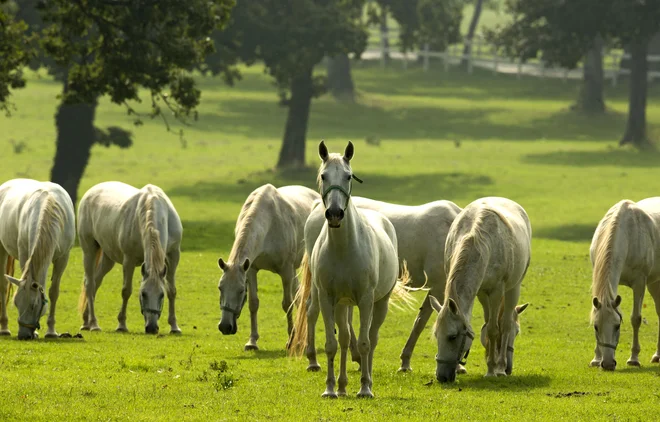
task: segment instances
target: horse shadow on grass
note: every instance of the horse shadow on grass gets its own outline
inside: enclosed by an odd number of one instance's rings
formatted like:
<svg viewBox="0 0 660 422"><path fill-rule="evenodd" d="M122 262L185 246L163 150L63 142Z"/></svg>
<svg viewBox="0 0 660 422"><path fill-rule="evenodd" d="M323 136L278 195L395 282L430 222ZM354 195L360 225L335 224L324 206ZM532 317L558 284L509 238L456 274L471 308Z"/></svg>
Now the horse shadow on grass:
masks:
<svg viewBox="0 0 660 422"><path fill-rule="evenodd" d="M535 238L541 238L545 239L575 242L580 242L591 241L596 228L596 224L569 224L565 225L562 225L550 227L542 227L535 230L534 235Z"/></svg>
<svg viewBox="0 0 660 422"><path fill-rule="evenodd" d="M235 357L235 359L240 360L255 360L267 359L286 358L287 354L286 350L282 349L270 350L258 349L260 350L245 352L242 354Z"/></svg>
<svg viewBox="0 0 660 422"><path fill-rule="evenodd" d="M196 220L183 220L182 222L184 233L182 240L181 249L184 252L214 250L223 250L231 247L234 237L235 222L231 221L216 221L206 220L202 221Z"/></svg>
<svg viewBox="0 0 660 422"><path fill-rule="evenodd" d="M523 374L517 375L516 374L506 377L482 377L477 379L463 380L459 379L460 383L446 384L437 383L434 379L434 385L449 389L476 390L488 390L500 392L513 392L528 391L532 389L544 388L550 385L551 377L546 375L538 374Z"/></svg>

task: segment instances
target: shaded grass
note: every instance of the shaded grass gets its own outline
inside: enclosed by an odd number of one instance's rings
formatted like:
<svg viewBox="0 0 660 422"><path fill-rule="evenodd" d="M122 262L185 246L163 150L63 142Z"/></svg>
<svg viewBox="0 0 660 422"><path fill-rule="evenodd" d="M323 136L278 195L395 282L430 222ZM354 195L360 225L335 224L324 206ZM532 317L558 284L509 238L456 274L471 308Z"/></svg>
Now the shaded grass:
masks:
<svg viewBox="0 0 660 422"><path fill-rule="evenodd" d="M646 364L654 351L658 327L651 298L645 298L641 334L643 368L606 373L587 367L593 352L593 328L589 326L591 266L588 255L590 238L598 221L612 204L625 197L636 200L660 193L655 156L614 148L624 125L620 113L594 119L566 112L578 85L475 73L471 78L458 73L382 70L367 66L355 68L356 82L361 91L360 105L348 106L323 98L313 104L307 156L310 169L280 173L270 170L276 161L286 110L279 107L269 79L256 68L247 70L245 80L232 90L211 79L201 79L204 94L199 123L185 131L189 146L185 148L155 120L135 129L135 146L129 150L95 147L80 192L104 180L119 180L139 186L152 182L164 188L177 208L184 225L183 257L177 273L177 311L183 336L168 336L165 313L161 319L162 336L144 336L138 302L133 296L128 305L129 335L113 333L121 301L121 267L115 266L96 296L101 333L84 333L84 339L26 342L0 338L0 420L71 420L354 420L454 418L485 420L520 419L641 419L657 409L657 366ZM242 352L249 330L249 310L240 317L237 336L222 336L218 331L218 256L227 256L232 244L235 219L246 196L261 183L314 185L317 164L316 145L321 137L336 152L351 138L356 148L353 169L366 183L354 187L356 195L411 205L446 198L463 207L480 196L497 195L517 200L529 213L534 233L532 263L521 289L521 302L531 302L522 317L512 378L484 379L483 348L475 341L468 363L469 373L449 387L433 382L435 346L428 329L422 334L412 360L414 373L398 374L399 356L416 312L392 310L384 323L374 362L374 401L355 399L360 376L354 363L349 366L349 398L336 401L321 401L325 373L307 373L305 359L285 358L286 324L279 276L260 272L259 352ZM4 140L0 139L1 180L19 175L47 179L54 150L53 120L58 83L31 80L28 88L15 94L19 109L10 120L2 118ZM75 311L82 278L81 252L75 247L62 283L56 323L59 331L77 332L82 318ZM120 107L101 102L97 124L131 126L131 122ZM607 91L608 103L615 113L625 112L625 87ZM617 359L623 363L630 350L631 325L623 324ZM660 106L651 94L648 116L652 130L660 124ZM15 154L8 139L25 141L29 150ZM631 290L622 287L623 312L631 310ZM484 320L478 304L471 323L476 330ZM16 309L10 305L10 328L16 333ZM365 136L378 136L381 146L367 145ZM320 327L316 344L322 351L325 335ZM326 368L325 355L319 354L321 365ZM421 304L422 292L413 296Z"/></svg>

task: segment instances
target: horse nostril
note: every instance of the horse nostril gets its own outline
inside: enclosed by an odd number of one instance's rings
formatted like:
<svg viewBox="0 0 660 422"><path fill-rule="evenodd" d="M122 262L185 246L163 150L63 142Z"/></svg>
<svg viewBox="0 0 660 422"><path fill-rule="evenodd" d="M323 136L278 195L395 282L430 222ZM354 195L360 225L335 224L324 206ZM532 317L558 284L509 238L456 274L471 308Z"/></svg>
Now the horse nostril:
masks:
<svg viewBox="0 0 660 422"><path fill-rule="evenodd" d="M342 210L340 210L339 214L339 218L340 220L344 218L344 211Z"/></svg>
<svg viewBox="0 0 660 422"><path fill-rule="evenodd" d="M326 209L325 213L325 217L326 219L330 219L331 216L329 210Z"/></svg>

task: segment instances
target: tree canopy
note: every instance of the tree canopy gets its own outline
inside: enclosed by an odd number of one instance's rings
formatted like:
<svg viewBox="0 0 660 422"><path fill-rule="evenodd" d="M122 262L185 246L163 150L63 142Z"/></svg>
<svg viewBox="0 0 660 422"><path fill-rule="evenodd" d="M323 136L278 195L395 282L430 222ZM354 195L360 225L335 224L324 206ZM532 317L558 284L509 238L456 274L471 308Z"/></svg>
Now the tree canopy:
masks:
<svg viewBox="0 0 660 422"><path fill-rule="evenodd" d="M26 34L27 26L25 22L13 20L11 6L6 0L0 0L0 111L4 111L8 113L10 111L8 101L11 89L22 88L25 84L25 79L23 78L22 69L30 62L32 49L29 45L30 37Z"/></svg>
<svg viewBox="0 0 660 422"><path fill-rule="evenodd" d="M327 88L325 75L314 75L313 70L325 56L334 56L341 53L348 54L353 53L359 56L366 46L367 39L366 24L361 18L364 0L251 0L239 2L233 10L226 30L216 33L216 42L235 53L245 63L252 64L258 61L263 62L266 72L274 78L283 103L289 107L283 143L277 167L295 167L304 166L305 144L310 105L312 99L323 94Z"/></svg>

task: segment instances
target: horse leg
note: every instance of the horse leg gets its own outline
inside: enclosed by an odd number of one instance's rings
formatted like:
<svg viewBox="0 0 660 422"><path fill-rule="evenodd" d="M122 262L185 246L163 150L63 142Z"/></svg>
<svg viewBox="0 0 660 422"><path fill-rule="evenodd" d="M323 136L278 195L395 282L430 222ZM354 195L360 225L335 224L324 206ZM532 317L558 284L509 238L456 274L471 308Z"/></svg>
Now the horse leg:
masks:
<svg viewBox="0 0 660 422"><path fill-rule="evenodd" d="M126 314L128 301L132 293L132 284L134 272L136 265L134 261L125 258L122 264L123 276L122 299L122 305L119 313L117 317L118 321L118 325L115 331L124 332L129 332L126 323Z"/></svg>
<svg viewBox="0 0 660 422"><path fill-rule="evenodd" d="M168 303L168 322L171 328L170 334L181 334L181 330L178 325L176 316L175 307L176 296L177 292L176 287L176 270L177 270L180 258L180 251L177 249L168 254L167 260L168 262L168 268L166 278L168 285L167 291Z"/></svg>
<svg viewBox="0 0 660 422"><path fill-rule="evenodd" d="M246 274L247 280L248 296L248 300L251 322L251 332L250 337L244 348L245 351L258 350L257 341L259 338L257 317L259 306L257 275L257 270L251 267Z"/></svg>
<svg viewBox="0 0 660 422"><path fill-rule="evenodd" d="M373 291L365 294L360 300L358 304L360 320L360 332L358 338L358 348L361 358L361 388L357 395L359 397L374 397L370 387L372 383L369 358L371 355L371 344L369 336L374 312Z"/></svg>
<svg viewBox="0 0 660 422"><path fill-rule="evenodd" d="M56 306L59 295L59 289L61 278L67 265L69 257L69 253L66 253L65 255L53 261L53 267L51 281L51 285L49 289L49 294L50 306L49 315L47 321L48 329L45 338L55 338L59 336L55 329L55 316Z"/></svg>
<svg viewBox="0 0 660 422"><path fill-rule="evenodd" d="M293 308L292 310L293 297L297 288L298 284L294 268L292 266L282 272L281 276L283 291L282 309L286 313L287 321L287 332L290 337L293 327Z"/></svg>
<svg viewBox="0 0 660 422"><path fill-rule="evenodd" d="M114 262L103 253L101 259L96 267L94 276L95 280L95 296L99 290L104 278L107 274L114 266ZM86 304L83 314L83 320L88 322L89 309Z"/></svg>
<svg viewBox="0 0 660 422"><path fill-rule="evenodd" d="M398 371L403 372L413 371L410 364L411 357L416 344L420 336L433 312L433 310L428 296L431 295L441 300L445 293L441 292L439 296L436 296L437 292L430 290L422 304L423 305L419 308L419 312L414 322L412 330L400 356L401 361L401 365Z"/></svg>
<svg viewBox="0 0 660 422"><path fill-rule="evenodd" d="M322 396L328 398L338 398L337 394L334 390L335 385L334 360L337 350L337 341L334 334L335 325L334 310L334 299L320 293L318 297L325 328L326 338L325 350L326 352L328 363L326 382L326 389Z"/></svg>
<svg viewBox="0 0 660 422"><path fill-rule="evenodd" d="M652 297L654 301L657 316L660 321L660 281L656 281L647 284L647 288ZM659 326L658 341L657 339L656 351L651 359L651 363L660 363L660 328Z"/></svg>
<svg viewBox="0 0 660 422"><path fill-rule="evenodd" d="M369 330L369 335L370 347L368 359L369 385L371 396L363 396L366 397L373 397L373 376L372 378L373 370L373 358L375 350L379 340L379 330L384 321L388 311L388 304L390 295L388 295L376 302L373 307L373 314L371 324Z"/></svg>
<svg viewBox="0 0 660 422"><path fill-rule="evenodd" d="M97 266L96 259L97 255L100 250L99 245L92 239L90 242L91 246L87 247L83 247L83 264L85 276L84 279L85 289L87 301L87 307L88 315L86 320L85 318L81 330L102 331L98 324L95 312L95 306L94 302L97 288L96 287L95 271ZM81 238L81 247L84 241Z"/></svg>
<svg viewBox="0 0 660 422"><path fill-rule="evenodd" d="M349 307L344 305L338 305L335 309L335 317L337 321L339 342L340 346L340 372L338 380L338 390L337 392L339 396L347 396L346 388L348 383L347 368L347 356L350 339L350 333L348 317L348 311Z"/></svg>
<svg viewBox="0 0 660 422"><path fill-rule="evenodd" d="M318 318L320 310L319 306L318 293L317 289L312 284L311 289L311 294L308 299L307 322L307 340L306 355L308 359L308 365L307 370L311 372L316 372L320 370L320 365L318 365L315 344L315 328Z"/></svg>
<svg viewBox="0 0 660 422"><path fill-rule="evenodd" d="M511 361L509 362L508 357L509 341L512 334L514 338L511 344L515 341L515 334L512 333L515 323L514 318L515 308L518 302L520 294L520 283L513 288L506 292L504 296L504 300L502 304L503 310L500 332L499 353L497 357L497 376L507 376L512 373L513 363L513 352L511 355Z"/></svg>
<svg viewBox="0 0 660 422"><path fill-rule="evenodd" d="M640 367L639 354L641 347L639 341L639 330L642 320L641 312L645 290L646 280L643 279L634 284L633 289L633 306L631 318L631 323L633 330L633 340L631 350L631 355L627 362L627 365Z"/></svg>
<svg viewBox="0 0 660 422"><path fill-rule="evenodd" d="M361 364L361 357L357 345L357 338L354 329L352 325L353 315L353 308L352 306L348 308L348 319L350 335L349 348L351 355L351 360L356 363Z"/></svg>
<svg viewBox="0 0 660 422"><path fill-rule="evenodd" d="M487 366L488 368L486 376L496 376L501 375L497 366L498 348L498 336L499 332L498 323L498 317L499 303L501 299L499 292L495 293L491 293L488 297L489 307L489 312L488 323L486 324L488 337L487 360ZM504 370L502 367L502 374L504 374Z"/></svg>
<svg viewBox="0 0 660 422"><path fill-rule="evenodd" d="M6 267L9 256L2 246L0 246L0 264L2 267L2 273L0 277L0 336L8 336L12 334L8 328L8 320L7 309L9 302L9 290L11 285L4 275L5 275Z"/></svg>

